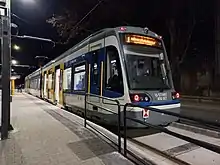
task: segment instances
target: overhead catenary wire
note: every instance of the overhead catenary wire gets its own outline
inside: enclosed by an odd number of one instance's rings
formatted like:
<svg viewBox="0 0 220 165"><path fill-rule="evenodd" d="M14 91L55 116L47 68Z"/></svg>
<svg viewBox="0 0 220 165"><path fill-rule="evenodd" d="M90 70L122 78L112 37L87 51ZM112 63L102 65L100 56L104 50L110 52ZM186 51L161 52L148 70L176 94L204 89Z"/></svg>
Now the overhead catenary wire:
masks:
<svg viewBox="0 0 220 165"><path fill-rule="evenodd" d="M79 26L92 12L103 2L105 1L103 0L99 0L99 1L87 14L79 21L78 22L73 28L73 30Z"/></svg>
<svg viewBox="0 0 220 165"><path fill-rule="evenodd" d="M104 2L104 0L99 0L98 3L97 3L92 7L93 8L89 10L85 15L85 16L82 17L76 24L72 29L73 32L87 17L100 5L102 5L100 4ZM68 40L67 38L66 42L60 43L59 41L58 44L64 44L68 43L71 38L71 35L69 35Z"/></svg>

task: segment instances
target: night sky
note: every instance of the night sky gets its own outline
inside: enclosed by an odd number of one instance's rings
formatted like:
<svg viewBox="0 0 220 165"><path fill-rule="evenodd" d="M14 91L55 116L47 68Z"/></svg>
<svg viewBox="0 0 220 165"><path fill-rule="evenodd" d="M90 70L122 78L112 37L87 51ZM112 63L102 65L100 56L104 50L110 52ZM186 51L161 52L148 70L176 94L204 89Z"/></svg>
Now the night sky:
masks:
<svg viewBox="0 0 220 165"><path fill-rule="evenodd" d="M105 0L102 4L83 21L79 26L86 27L81 31L66 45L57 45L53 49L51 44L43 42L31 40L12 39L12 45L17 44L22 48L19 52L12 50L12 56L22 64L37 66L37 61L34 56L47 56L52 59L58 56L63 52L84 38L97 30L104 28L125 25L148 27L153 31L163 36L165 42L167 46L168 54L169 52L170 43L169 33L166 25L166 21L170 16L172 14L179 20L178 27L183 29L187 24L189 5L190 0L178 1L179 6L172 6L171 4L174 0L156 0L152 1L146 0L131 1L121 0L122 1L114 0ZM57 34L56 29L46 22L53 14L63 14L64 9L69 10L75 17L76 22L80 21L83 16L99 1L95 0L82 0L78 1L66 0L40 0L30 0L29 2L26 0L12 0L12 12L24 20L13 17L11 20L19 26L19 35L28 35L52 39L53 41L58 41L62 38ZM195 14L196 19L196 23L187 53L188 54L186 59L190 61L204 61L204 59L213 60L214 54L214 13L212 1L204 1L194 0L193 3L192 10ZM19 74L25 75L37 69L35 68L29 69L15 68L15 71ZM177 10L177 15L171 12Z"/></svg>

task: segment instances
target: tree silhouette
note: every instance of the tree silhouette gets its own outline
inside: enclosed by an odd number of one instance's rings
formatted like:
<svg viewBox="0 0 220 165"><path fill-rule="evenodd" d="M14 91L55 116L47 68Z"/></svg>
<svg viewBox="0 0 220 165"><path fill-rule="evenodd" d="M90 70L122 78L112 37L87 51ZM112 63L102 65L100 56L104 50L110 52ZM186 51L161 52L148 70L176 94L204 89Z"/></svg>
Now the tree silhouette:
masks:
<svg viewBox="0 0 220 165"><path fill-rule="evenodd" d="M76 36L83 31L89 31L87 28L89 24L90 23L85 21L90 14L99 7L99 5L104 1L102 0L96 1L95 5L93 2L91 5L91 0L89 4L85 5L88 7L83 7L85 2L82 0L81 3L82 4L77 3L74 1L69 4L70 7L65 9L60 13L62 14L53 14L53 16L47 20L47 23L51 24L56 29L58 33L61 38L61 42L58 42L64 44L68 44L70 40L74 38ZM89 9L85 14L85 11L79 9L86 9L84 8ZM62 41L63 39L64 41L64 42ZM83 18L82 16L83 14Z"/></svg>
<svg viewBox="0 0 220 165"><path fill-rule="evenodd" d="M183 1L179 1L171 0L166 4L170 6L169 12L166 19L166 24L169 32L170 42L170 56L171 66L173 74L175 85L178 91L179 90L180 90L181 66L185 61L187 54L188 49L191 42L193 32L196 25L196 11L194 2L193 2L189 0Z"/></svg>
<svg viewBox="0 0 220 165"><path fill-rule="evenodd" d="M189 0L179 1L173 0L159 1L161 0L150 1L146 3L149 5L144 5L145 1L142 3L136 3L128 1L123 0L119 1L115 0L106 0L102 2L95 0L90 0L90 2L86 2L86 0L81 0L80 3L73 1L67 6L70 6L59 14L54 14L47 22L57 29L57 31L63 43L68 43L72 39L79 35L90 34L95 31L102 28L109 27L114 27L120 25L138 25L144 27L147 25L157 28L159 32L166 29L168 36L163 36L169 38L169 55L171 63L171 67L173 72L176 88L180 89L179 85L180 83L180 72L181 66L185 61L187 54L188 49L191 42L192 35L196 24L196 2ZM93 13L89 12L92 10Z"/></svg>
<svg viewBox="0 0 220 165"><path fill-rule="evenodd" d="M55 29L56 27L57 32L60 37L60 42L57 43L69 44L70 40L84 34L90 34L93 32L102 28L110 27L114 27L121 24L128 25L126 18L132 17L133 13L131 9L132 9L132 2L125 2L124 0L120 1L115 0L109 1L111 0L90 0L90 2L86 2L86 0L81 0L81 3L73 1L63 10L58 13L52 15L52 17L47 20L47 23L51 24Z"/></svg>

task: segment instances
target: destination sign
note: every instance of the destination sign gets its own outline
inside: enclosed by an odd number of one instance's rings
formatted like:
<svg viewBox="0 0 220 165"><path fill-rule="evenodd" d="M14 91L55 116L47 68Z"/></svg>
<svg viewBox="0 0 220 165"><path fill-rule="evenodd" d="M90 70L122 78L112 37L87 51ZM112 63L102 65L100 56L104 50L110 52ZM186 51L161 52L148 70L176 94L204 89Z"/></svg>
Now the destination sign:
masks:
<svg viewBox="0 0 220 165"><path fill-rule="evenodd" d="M155 39L155 38L144 36L132 34L126 34L125 37L125 42L129 44L134 44L145 45L150 46L161 47L161 42Z"/></svg>

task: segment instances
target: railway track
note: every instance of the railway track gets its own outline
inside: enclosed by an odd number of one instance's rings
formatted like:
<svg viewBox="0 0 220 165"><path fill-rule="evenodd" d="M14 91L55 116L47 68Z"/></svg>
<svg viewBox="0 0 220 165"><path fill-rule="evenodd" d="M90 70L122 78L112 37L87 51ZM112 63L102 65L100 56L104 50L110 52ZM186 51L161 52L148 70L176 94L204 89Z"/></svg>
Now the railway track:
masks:
<svg viewBox="0 0 220 165"><path fill-rule="evenodd" d="M186 125L194 126L199 128L208 129L213 131L220 132L220 128L216 126L211 126L206 124L202 124L191 121L185 119L181 119L176 123L188 124Z"/></svg>

